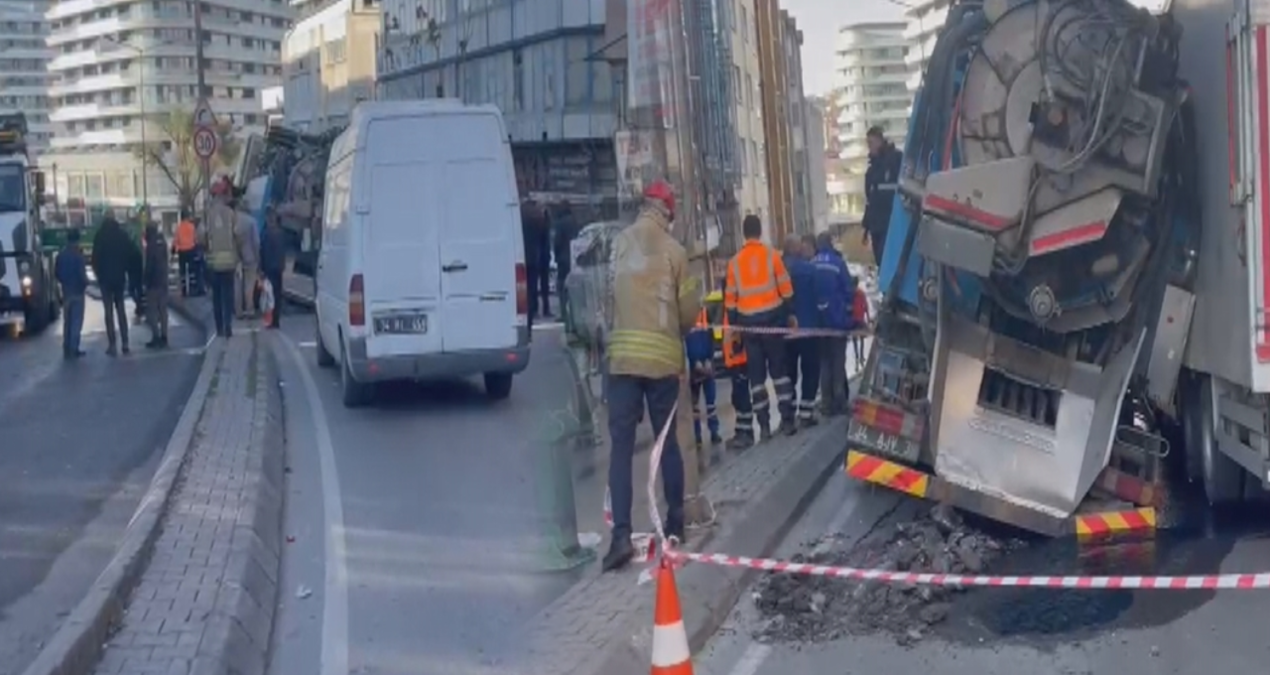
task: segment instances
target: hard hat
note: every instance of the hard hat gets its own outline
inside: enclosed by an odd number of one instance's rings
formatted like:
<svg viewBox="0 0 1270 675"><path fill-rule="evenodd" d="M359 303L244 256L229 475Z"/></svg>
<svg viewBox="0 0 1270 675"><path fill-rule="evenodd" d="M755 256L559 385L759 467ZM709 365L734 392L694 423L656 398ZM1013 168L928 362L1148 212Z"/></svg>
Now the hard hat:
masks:
<svg viewBox="0 0 1270 675"><path fill-rule="evenodd" d="M210 189L211 196L227 196L230 192L230 188L231 186L228 177L223 177L220 179L213 183Z"/></svg>
<svg viewBox="0 0 1270 675"><path fill-rule="evenodd" d="M675 212L675 199L673 189L670 184L663 180L659 180L654 182L645 189L643 197L647 200L654 200L662 202L668 210L671 218L673 219Z"/></svg>

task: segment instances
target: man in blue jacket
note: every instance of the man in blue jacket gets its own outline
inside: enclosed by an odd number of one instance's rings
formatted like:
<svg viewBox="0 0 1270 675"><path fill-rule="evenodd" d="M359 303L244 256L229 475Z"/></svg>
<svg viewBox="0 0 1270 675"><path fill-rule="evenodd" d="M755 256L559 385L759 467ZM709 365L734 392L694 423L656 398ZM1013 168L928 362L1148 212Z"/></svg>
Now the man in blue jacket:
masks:
<svg viewBox="0 0 1270 675"><path fill-rule="evenodd" d="M707 311L703 308L698 317L697 325L685 338L685 350L688 361L691 386L691 397L693 408L693 423L696 445L700 448L703 442L700 407L701 396L704 391L707 422L710 435L712 447L719 448L723 443L720 433L720 428L716 405L717 399L717 391L713 368L714 344L713 335L708 323Z"/></svg>
<svg viewBox="0 0 1270 675"><path fill-rule="evenodd" d="M854 295L857 290L857 282L852 276L842 256L834 246L830 233L820 233L816 240L816 253L812 260L816 270L816 295L821 324L826 329L844 331L844 335L827 337L820 339L822 407L826 415L838 415L846 412L848 396L845 368L845 358L847 339L845 332L857 328L853 325L852 310Z"/></svg>
<svg viewBox="0 0 1270 675"><path fill-rule="evenodd" d="M64 248L58 253L55 264L55 277L61 287L63 299L63 351L65 359L72 360L82 357L86 353L79 347L84 319L86 290L89 284L87 273L87 263L80 245L80 233L78 229L73 229L67 232L67 242Z"/></svg>
<svg viewBox="0 0 1270 675"><path fill-rule="evenodd" d="M795 408L799 426L805 428L816 424L814 413L820 377L818 338L795 332L786 337L786 365L791 375L796 373L799 383L796 392ZM798 331L805 329L817 329L821 327L816 294L816 269L810 260L813 252L801 238L791 235L785 242L783 258L794 289L793 309L798 325Z"/></svg>

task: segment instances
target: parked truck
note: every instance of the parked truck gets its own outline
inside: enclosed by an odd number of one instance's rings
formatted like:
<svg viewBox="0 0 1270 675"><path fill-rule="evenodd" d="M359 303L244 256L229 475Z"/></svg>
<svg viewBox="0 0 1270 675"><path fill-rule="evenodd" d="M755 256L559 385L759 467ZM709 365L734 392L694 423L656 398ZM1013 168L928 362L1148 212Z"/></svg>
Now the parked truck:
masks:
<svg viewBox="0 0 1270 675"><path fill-rule="evenodd" d="M28 153L27 142L28 129L25 115L19 112L0 115L0 325L18 327L23 333L38 333L57 318L60 308L60 296L53 272L53 256L46 254L41 247L42 221L41 213L45 190L44 177L35 167Z"/></svg>
<svg viewBox="0 0 1270 675"><path fill-rule="evenodd" d="M1121 0L954 1L933 51L911 116L902 170L879 276L886 297L849 425L848 474L1044 534L1087 534L1155 528L1167 494L1164 469L1171 455L1213 503L1261 497L1270 481L1270 47L1270 0L1174 0L1152 13Z"/></svg>

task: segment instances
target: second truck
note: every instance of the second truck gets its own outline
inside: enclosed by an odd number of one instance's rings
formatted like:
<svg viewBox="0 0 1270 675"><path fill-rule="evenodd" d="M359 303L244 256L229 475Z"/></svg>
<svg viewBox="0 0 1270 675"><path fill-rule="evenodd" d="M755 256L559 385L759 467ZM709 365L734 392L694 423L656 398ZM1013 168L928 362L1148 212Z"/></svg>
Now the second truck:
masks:
<svg viewBox="0 0 1270 675"><path fill-rule="evenodd" d="M1259 497L1270 482L1270 19L1270 0L1175 0L1153 13L1121 0L987 0L952 2L915 102L879 280L886 296L849 428L848 475L953 505L1043 534L1091 534L1155 528L1165 501L1164 466L1172 453L1213 503ZM1165 429L1181 429L1182 442L1171 447Z"/></svg>

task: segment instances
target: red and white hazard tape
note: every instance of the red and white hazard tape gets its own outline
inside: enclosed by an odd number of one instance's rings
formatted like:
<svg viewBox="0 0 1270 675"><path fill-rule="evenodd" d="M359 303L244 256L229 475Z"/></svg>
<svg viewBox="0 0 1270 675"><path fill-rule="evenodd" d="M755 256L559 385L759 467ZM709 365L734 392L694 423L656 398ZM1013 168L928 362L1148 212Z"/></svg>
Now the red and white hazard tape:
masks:
<svg viewBox="0 0 1270 675"><path fill-rule="evenodd" d="M710 325L697 328L701 330L712 330L719 329L741 333L784 335L791 338L800 337L866 337L872 335L872 331L868 329L848 330L817 328L802 328L718 325Z"/></svg>
<svg viewBox="0 0 1270 675"><path fill-rule="evenodd" d="M675 562L695 562L719 566L746 568L768 572L842 578L886 583L946 586L1061 588L1076 589L1154 589L1183 590L1206 589L1270 589L1270 573L1178 576L1001 576L913 573L798 563L769 559L697 553L671 549L664 552L665 557Z"/></svg>

